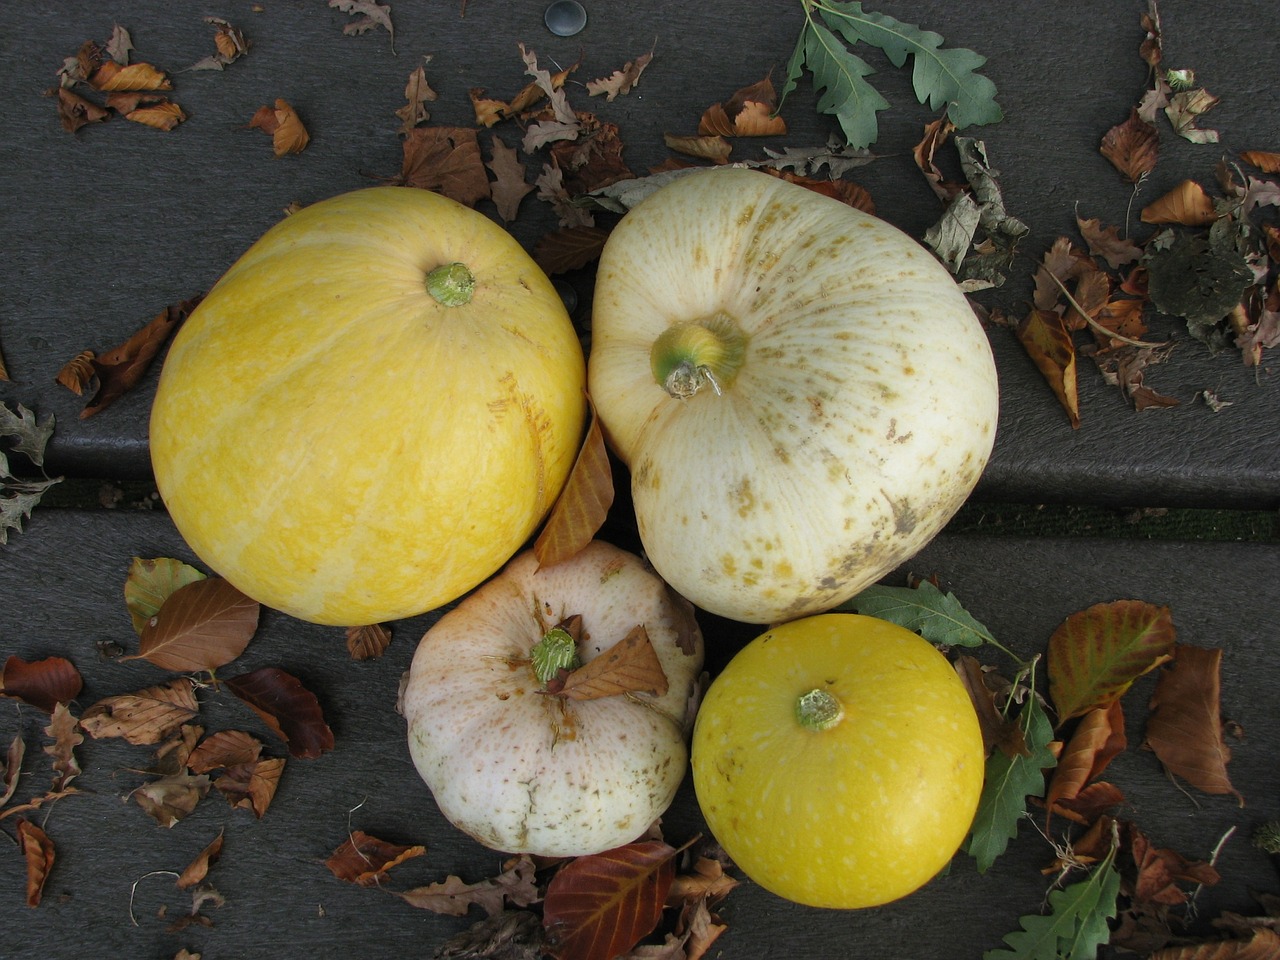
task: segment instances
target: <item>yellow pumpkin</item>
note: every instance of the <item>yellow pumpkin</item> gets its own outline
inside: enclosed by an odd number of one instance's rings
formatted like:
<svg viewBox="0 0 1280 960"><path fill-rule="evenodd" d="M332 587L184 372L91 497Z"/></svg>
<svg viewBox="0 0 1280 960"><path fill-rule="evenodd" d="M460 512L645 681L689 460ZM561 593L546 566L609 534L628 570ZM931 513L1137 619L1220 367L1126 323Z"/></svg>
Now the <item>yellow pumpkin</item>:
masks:
<svg viewBox="0 0 1280 960"><path fill-rule="evenodd" d="M250 596L296 617L324 624L359 625L414 615L454 600L496 571L523 545L549 511L573 464L584 423L584 362L580 342L551 282L513 238L488 218L440 195L411 188L375 187L347 193L303 209L272 228L224 274L176 335L163 368L150 420L151 456L159 491L179 531L199 558Z"/></svg>
<svg viewBox="0 0 1280 960"><path fill-rule="evenodd" d="M832 609L913 555L946 524L974 487L992 451L999 409L996 370L986 333L951 276L930 252L893 226L804 188L748 169L700 170L669 183L631 209L611 233L598 263L588 387L608 440L630 470L635 513L646 556L664 579L703 610L743 622L772 623Z"/></svg>

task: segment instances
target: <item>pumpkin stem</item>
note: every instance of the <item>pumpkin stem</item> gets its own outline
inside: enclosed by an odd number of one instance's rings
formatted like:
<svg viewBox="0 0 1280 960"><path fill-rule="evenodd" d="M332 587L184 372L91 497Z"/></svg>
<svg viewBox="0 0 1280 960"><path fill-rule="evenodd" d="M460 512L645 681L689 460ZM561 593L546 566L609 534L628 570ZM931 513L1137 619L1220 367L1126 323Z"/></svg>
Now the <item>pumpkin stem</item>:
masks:
<svg viewBox="0 0 1280 960"><path fill-rule="evenodd" d="M428 292L438 303L449 307L466 305L473 297L476 282L473 275L465 263L453 262L436 267L428 273L425 279L425 285Z"/></svg>
<svg viewBox="0 0 1280 960"><path fill-rule="evenodd" d="M666 329L655 341L651 349L651 370L656 381L674 398L686 399L705 386L710 386L717 396L730 387L744 361L747 337L727 314L720 313L705 319L674 324Z"/></svg>
<svg viewBox="0 0 1280 960"><path fill-rule="evenodd" d="M816 688L796 698L796 717L801 726L814 731L821 731L829 729L839 723L844 715L843 707L835 696L824 690Z"/></svg>
<svg viewBox="0 0 1280 960"><path fill-rule="evenodd" d="M572 670L580 666L576 642L567 630L558 626L548 631L531 649L531 659L534 672L541 683L547 683L556 677L561 670Z"/></svg>

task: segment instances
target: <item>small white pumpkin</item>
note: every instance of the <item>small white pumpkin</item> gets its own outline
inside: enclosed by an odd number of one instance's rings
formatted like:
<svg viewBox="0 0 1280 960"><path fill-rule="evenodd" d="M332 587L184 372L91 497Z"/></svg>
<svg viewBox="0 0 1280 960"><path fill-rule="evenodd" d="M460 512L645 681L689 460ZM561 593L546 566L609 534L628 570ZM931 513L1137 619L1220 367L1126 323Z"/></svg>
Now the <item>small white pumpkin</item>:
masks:
<svg viewBox="0 0 1280 960"><path fill-rule="evenodd" d="M422 637L401 698L412 759L447 819L482 844L501 852L580 857L635 840L668 808L687 770L687 738L703 659L702 638L689 603L672 592L639 557L597 540L569 560L540 570L532 551L516 556L503 571L445 615ZM667 681L664 693L632 692L579 701L548 693L546 680L536 674L547 642L567 635L559 625L579 616L582 634L574 652L583 665L605 653L642 625Z"/></svg>
<svg viewBox="0 0 1280 960"><path fill-rule="evenodd" d="M971 492L991 454L998 414L997 378L989 342L976 316L949 273L928 251L895 227L812 191L753 170L725 169L695 172L665 186L627 212L606 242L597 273L587 382L607 439L631 472L634 506L644 551L659 575L700 608L736 620L764 624L832 609L911 556L940 531Z"/></svg>

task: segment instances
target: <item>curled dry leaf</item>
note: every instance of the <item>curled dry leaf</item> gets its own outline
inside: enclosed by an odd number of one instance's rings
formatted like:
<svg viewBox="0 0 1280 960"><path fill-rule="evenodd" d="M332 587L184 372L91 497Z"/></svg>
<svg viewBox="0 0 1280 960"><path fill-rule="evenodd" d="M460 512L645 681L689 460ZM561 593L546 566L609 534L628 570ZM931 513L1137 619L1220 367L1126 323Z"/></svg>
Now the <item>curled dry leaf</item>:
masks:
<svg viewBox="0 0 1280 960"><path fill-rule="evenodd" d="M272 757L227 767L222 775L213 782L213 786L226 798L233 808L250 810L259 820L264 816L277 790L286 762L284 757Z"/></svg>
<svg viewBox="0 0 1280 960"><path fill-rule="evenodd" d="M291 756L302 759L314 759L334 747L333 733L326 723L318 700L296 677L277 667L265 667L223 681L226 687L260 717L274 733L287 743Z"/></svg>
<svg viewBox="0 0 1280 960"><path fill-rule="evenodd" d="M787 129L785 121L774 113L777 108L777 95L769 75L761 80L737 91L727 100L713 105L706 110L700 119L698 130L699 135L716 135L728 137L785 135Z"/></svg>
<svg viewBox="0 0 1280 960"><path fill-rule="evenodd" d="M248 123L249 128L261 130L272 137L274 155L278 157L300 153L309 143L309 134L296 111L285 99L277 98L272 106L263 106L258 109Z"/></svg>
<svg viewBox="0 0 1280 960"><path fill-rule="evenodd" d="M922 139L913 147L913 157L917 166L936 195L945 204L949 204L961 193L968 189L965 184L947 179L935 162L936 151L943 145L955 130L954 124L944 116L926 125Z"/></svg>
<svg viewBox="0 0 1280 960"><path fill-rule="evenodd" d="M1100 146L1100 152L1121 174L1125 180L1133 184L1139 183L1153 170L1158 159L1159 147L1158 131L1154 125L1141 118L1135 107L1126 121L1111 128L1103 137Z"/></svg>
<svg viewBox="0 0 1280 960"><path fill-rule="evenodd" d="M355 627L351 627L346 630L346 643L349 654L355 660L376 659L382 655L391 641L391 630L385 624L372 624Z"/></svg>
<svg viewBox="0 0 1280 960"><path fill-rule="evenodd" d="M1240 154L1241 159L1246 163L1259 169L1268 174L1280 173L1280 152L1264 151L1245 151Z"/></svg>
<svg viewBox="0 0 1280 960"><path fill-rule="evenodd" d="M642 692L661 697L669 690L669 683L656 652L643 625L637 625L622 640L576 669L548 683L546 693L575 701L593 700L633 692Z"/></svg>
<svg viewBox="0 0 1280 960"><path fill-rule="evenodd" d="M614 497L612 470L599 421L592 406L588 429L569 478L533 548L540 567L551 566L574 556L593 539L605 520Z"/></svg>
<svg viewBox="0 0 1280 960"><path fill-rule="evenodd" d="M1120 697L1138 677L1172 658L1175 633L1169 608L1135 600L1120 600L1095 605L1071 615L1054 631L1049 640L1047 662L1051 699L1057 711L1060 724L1099 706L1106 706Z"/></svg>
<svg viewBox="0 0 1280 960"><path fill-rule="evenodd" d="M177 888L185 890L189 889L204 881L208 874L210 868L220 856L224 839L224 831L220 830L218 834L181 873L176 881Z"/></svg>
<svg viewBox="0 0 1280 960"><path fill-rule="evenodd" d="M726 138L719 134L693 135L684 135L664 134L664 142L668 148L679 153L701 159L710 160L718 164L727 163L733 147Z"/></svg>
<svg viewBox="0 0 1280 960"><path fill-rule="evenodd" d="M1127 748L1123 712L1120 701L1116 700L1106 706L1096 707L1085 713L1060 755L1045 797L1045 804L1051 814L1058 801L1075 799L1084 787L1101 775L1112 759Z"/></svg>
<svg viewBox="0 0 1280 960"><path fill-rule="evenodd" d="M1018 725L1003 714L996 704L994 693L986 683L982 663L972 656L962 655L956 658L954 666L969 696L977 715L984 742L984 755L990 755L993 749L998 747L1008 756L1027 755L1025 740Z"/></svg>
<svg viewBox="0 0 1280 960"><path fill-rule="evenodd" d="M208 793L210 783L208 775L193 775L183 772L162 777L144 784L134 790L132 796L139 806L160 825L170 829L193 812L199 803Z"/></svg>
<svg viewBox="0 0 1280 960"><path fill-rule="evenodd" d="M675 875L675 849L660 841L640 841L599 854L575 858L560 868L548 884L544 900L544 922L550 954L560 960L608 960L625 953L656 927Z"/></svg>
<svg viewBox="0 0 1280 960"><path fill-rule="evenodd" d="M167 75L150 64L141 62L125 65L113 60L107 60L100 65L87 80L93 88L103 92L171 90L172 84Z"/></svg>
<svg viewBox="0 0 1280 960"><path fill-rule="evenodd" d="M194 581L205 579L206 575L195 567L173 558L158 558L148 559L133 557L124 586L124 599L135 630L140 636L148 622L158 614L166 599L179 588Z"/></svg>
<svg viewBox="0 0 1280 960"><path fill-rule="evenodd" d="M186 114L178 104L162 96L138 92L112 93L107 99L107 106L116 111L127 120L164 131L171 130L187 119Z"/></svg>
<svg viewBox="0 0 1280 960"><path fill-rule="evenodd" d="M400 845L389 842L356 829L331 854L325 863L332 874L340 880L363 886L377 885L385 878L387 871L399 864L425 854L426 848L421 845Z"/></svg>
<svg viewBox="0 0 1280 960"><path fill-rule="evenodd" d="M57 91L58 113L59 119L64 130L73 133L86 125L107 120L110 116L110 111L104 107L61 86Z"/></svg>
<svg viewBox="0 0 1280 960"><path fill-rule="evenodd" d="M229 22L218 17L205 17L205 22L215 28L214 39L215 53L200 60L190 66L188 70L221 70L248 52L249 44L241 30Z"/></svg>
<svg viewBox="0 0 1280 960"><path fill-rule="evenodd" d="M1015 328L1016 336L1053 391L1069 418L1073 428L1079 428L1080 424L1076 355L1074 343L1061 315L1052 310L1032 309Z"/></svg>
<svg viewBox="0 0 1280 960"><path fill-rule="evenodd" d="M80 692L83 686L82 676L71 662L61 657L50 657L29 663L14 654L6 659L0 677L0 694L14 698L52 714L58 705L70 703Z"/></svg>
<svg viewBox="0 0 1280 960"><path fill-rule="evenodd" d="M1178 644L1171 662L1161 670L1149 706L1144 745L1153 751L1167 770L1207 794L1232 794L1244 807L1244 798L1231 784L1226 768L1232 754L1224 740L1220 704L1220 680L1221 650Z"/></svg>
<svg viewBox="0 0 1280 960"><path fill-rule="evenodd" d="M535 187L525 180L525 167L518 159L516 149L508 146L505 142L495 135L492 139L492 158L485 164L493 172L495 179L491 187L491 197L495 204L500 217L507 223L516 219L521 200Z"/></svg>
<svg viewBox="0 0 1280 960"><path fill-rule="evenodd" d="M21 817L17 822L17 830L19 846L26 862L26 902L29 907L39 907L44 886L55 861L55 846L43 829Z"/></svg>
<svg viewBox="0 0 1280 960"><path fill-rule="evenodd" d="M589 96L605 95L607 101L611 102L618 96L630 92L638 83L640 76L652 60L655 52L651 51L627 62L621 70L614 71L610 76L586 82L586 88Z"/></svg>
<svg viewBox="0 0 1280 960"><path fill-rule="evenodd" d="M11 742L6 755L0 765L0 808L8 803L16 791L21 771L21 766L25 753L25 743L20 735L16 735Z"/></svg>
<svg viewBox="0 0 1280 960"><path fill-rule="evenodd" d="M55 382L65 387L78 396L82 394L95 375L92 361L97 357L94 351L86 349L70 360L66 362L55 377Z"/></svg>
<svg viewBox="0 0 1280 960"><path fill-rule="evenodd" d="M239 657L257 630L260 605L222 578L201 578L180 586L164 600L161 609L144 624L138 655L122 659L142 658L163 669L186 672L213 671Z"/></svg>
<svg viewBox="0 0 1280 960"><path fill-rule="evenodd" d="M431 87L426 77L424 66L420 65L409 75L404 92L407 103L395 112L401 121L400 134L407 134L415 127L427 121L430 116L425 105L438 99L438 95Z"/></svg>
<svg viewBox="0 0 1280 960"><path fill-rule="evenodd" d="M1199 184L1192 180L1184 180L1167 193L1143 208L1140 215L1143 222L1154 224L1178 224L1188 226L1208 226L1215 222L1217 215L1213 201Z"/></svg>
<svg viewBox="0 0 1280 960"><path fill-rule="evenodd" d="M90 706L84 713L80 722L81 728L94 738L121 737L136 745L156 744L164 740L198 713L193 683L188 678L176 678L167 683L151 687L132 693L107 697Z"/></svg>
<svg viewBox="0 0 1280 960"><path fill-rule="evenodd" d="M1169 848L1157 847L1133 822L1122 823L1122 844L1132 859L1136 874L1133 884L1133 899L1139 903L1175 906L1188 902L1188 894L1178 883L1212 886L1219 882L1220 877L1216 869L1206 861L1194 861Z"/></svg>
<svg viewBox="0 0 1280 960"><path fill-rule="evenodd" d="M1080 825L1096 824L1102 816L1125 802L1125 796L1121 790L1113 784L1105 781L1095 781L1082 788L1073 798L1060 798L1053 805L1052 812Z"/></svg>

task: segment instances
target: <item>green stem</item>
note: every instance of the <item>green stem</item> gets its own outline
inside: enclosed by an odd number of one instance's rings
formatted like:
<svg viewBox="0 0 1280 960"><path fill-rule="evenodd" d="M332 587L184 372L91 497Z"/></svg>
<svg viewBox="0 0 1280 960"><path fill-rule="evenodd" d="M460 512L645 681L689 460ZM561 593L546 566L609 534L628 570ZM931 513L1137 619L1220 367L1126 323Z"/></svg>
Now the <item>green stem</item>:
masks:
<svg viewBox="0 0 1280 960"><path fill-rule="evenodd" d="M428 293L441 305L449 307L465 305L470 302L474 293L476 282L474 276L465 264L458 262L453 262L436 267L426 275L425 284Z"/></svg>
<svg viewBox="0 0 1280 960"><path fill-rule="evenodd" d="M580 665L575 639L562 627L553 627L531 648L531 660L535 675L544 684L555 678L561 670L574 670Z"/></svg>
<svg viewBox="0 0 1280 960"><path fill-rule="evenodd" d="M666 329L653 343L650 356L652 372L656 382L674 398L687 399L707 385L718 395L731 386L745 358L747 338L733 319L722 313L704 319L674 324Z"/></svg>
<svg viewBox="0 0 1280 960"><path fill-rule="evenodd" d="M824 690L816 688L796 698L796 718L802 727L815 731L823 731L835 726L843 719L844 713L843 706L835 696Z"/></svg>

